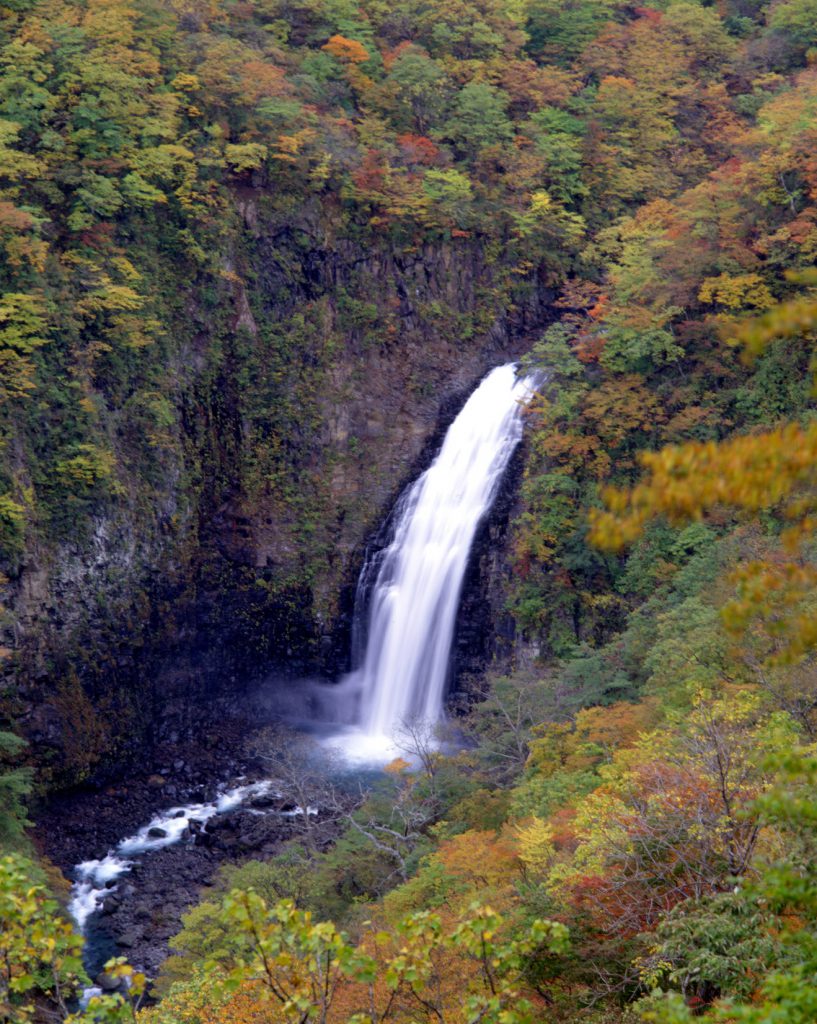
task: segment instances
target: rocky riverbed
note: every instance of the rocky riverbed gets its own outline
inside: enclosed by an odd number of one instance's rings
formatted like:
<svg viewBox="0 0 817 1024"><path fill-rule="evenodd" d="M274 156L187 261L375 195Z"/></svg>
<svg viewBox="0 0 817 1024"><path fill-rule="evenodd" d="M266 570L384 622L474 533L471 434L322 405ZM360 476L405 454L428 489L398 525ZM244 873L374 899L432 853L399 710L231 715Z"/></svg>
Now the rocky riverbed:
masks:
<svg viewBox="0 0 817 1024"><path fill-rule="evenodd" d="M268 792L251 794L242 805L211 814L204 822L191 817L176 843L127 856L133 862L127 871L107 882L111 892L101 898L100 908L86 922L88 969L94 977L109 956L124 955L136 967L154 977L168 952L168 940L180 930L182 914L199 901L221 864L269 858L302 829L302 817L284 782L271 787ZM73 881L80 863L103 859L127 837L135 835L158 815L174 808L211 802L226 791L263 779L263 765L257 759L228 756L205 745L183 747L173 747L172 754L159 751L144 772L103 788L86 787L65 795L43 808L37 816L36 836L43 852ZM330 814L319 809L312 821L329 820Z"/></svg>
<svg viewBox="0 0 817 1024"><path fill-rule="evenodd" d="M284 841L297 833L297 822L279 811L288 809L286 801L278 799L275 807L257 808L252 802L244 807L214 816L206 824L195 827L177 843L141 856L130 870L120 877L98 913L88 920L89 944L103 963L106 953L113 952L124 955L137 967L154 977L167 954L167 942L181 928L181 916L201 898L202 888L208 886L218 868L225 862L239 862L249 857L264 858L274 855ZM102 963L90 963L89 967L95 973Z"/></svg>

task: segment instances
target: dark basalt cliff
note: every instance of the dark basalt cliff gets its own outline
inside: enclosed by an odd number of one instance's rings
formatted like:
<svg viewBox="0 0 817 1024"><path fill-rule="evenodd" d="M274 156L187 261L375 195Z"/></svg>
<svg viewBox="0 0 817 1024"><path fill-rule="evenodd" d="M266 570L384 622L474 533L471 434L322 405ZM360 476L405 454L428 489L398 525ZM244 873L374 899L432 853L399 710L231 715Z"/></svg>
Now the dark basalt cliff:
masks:
<svg viewBox="0 0 817 1024"><path fill-rule="evenodd" d="M461 691L464 698L468 698L471 682L480 678L488 669L504 669L516 663L522 653L513 618L508 609L508 582L511 571L510 528L519 504L519 486L525 453L523 444L517 450L506 472L490 512L481 525L475 538L463 586L452 652L451 691Z"/></svg>
<svg viewBox="0 0 817 1024"><path fill-rule="evenodd" d="M10 685L6 711L26 734L51 786L65 786L138 758L146 744L187 737L241 702L236 696L260 674L273 670L289 673L338 671L346 658L351 597L364 552L402 487L426 465L449 422L485 370L520 353L548 316L549 290L534 277L509 284L501 266L489 262L477 243L467 238L405 251L366 248L347 238L335 238L315 212L282 222L263 192L247 188L235 199L241 222L223 250L224 277L207 289L192 281L177 298L177 329L169 362L176 411L166 438L136 437L112 416L108 429L124 469L115 498L87 514L85 528L57 542L31 539L9 587L5 669ZM492 579L502 576L491 549L507 524L508 489L485 528L468 584L455 661L461 674L490 661L498 649L486 607L502 609ZM153 460L145 488L145 451Z"/></svg>

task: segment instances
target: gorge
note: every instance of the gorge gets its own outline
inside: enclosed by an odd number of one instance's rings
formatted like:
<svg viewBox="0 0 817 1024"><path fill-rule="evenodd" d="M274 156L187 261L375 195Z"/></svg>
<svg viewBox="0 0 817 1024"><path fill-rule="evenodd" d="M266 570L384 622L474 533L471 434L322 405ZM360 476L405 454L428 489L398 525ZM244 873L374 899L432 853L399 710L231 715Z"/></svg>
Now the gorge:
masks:
<svg viewBox="0 0 817 1024"><path fill-rule="evenodd" d="M416 724L432 730L442 716L447 681L450 677L451 647L461 591L475 532L490 508L521 436L524 405L532 396L533 377L520 378L515 363L493 369L471 395L450 426L430 467L403 493L390 517L394 523L389 544L363 565L357 587L352 660L359 659L359 667L337 684L327 704L341 709L340 718L352 727L328 742L356 762L380 764L401 753L400 730ZM177 806L157 814L137 834L121 841L102 858L86 860L74 867L70 913L86 937L106 900L121 908L118 880L131 872L136 861L176 843L205 842L208 822L274 790L279 781L273 778L222 790L212 802ZM321 809L294 805L285 815L319 813ZM131 961L141 968L139 944L129 943ZM93 976L102 964L95 959L86 962ZM332 723L317 723L330 730Z"/></svg>
<svg viewBox="0 0 817 1024"><path fill-rule="evenodd" d="M0 1024L706 1024L814 1021L817 986L817 390L817 0L402 0L0 0Z"/></svg>

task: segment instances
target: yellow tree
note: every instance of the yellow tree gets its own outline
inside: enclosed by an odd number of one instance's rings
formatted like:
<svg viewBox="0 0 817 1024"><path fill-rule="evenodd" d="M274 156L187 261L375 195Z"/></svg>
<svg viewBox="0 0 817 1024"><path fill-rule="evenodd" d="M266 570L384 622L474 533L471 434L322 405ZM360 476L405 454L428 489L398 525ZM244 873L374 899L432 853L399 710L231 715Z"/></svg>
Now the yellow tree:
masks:
<svg viewBox="0 0 817 1024"><path fill-rule="evenodd" d="M534 994L526 990L525 971L536 950L558 951L565 947L566 931L562 925L533 920L525 937L517 940L506 937L501 914L476 904L447 928L438 914L422 911L404 916L391 931L368 931L357 946L330 922L314 922L310 914L296 909L290 900L269 907L253 889L246 892L234 891L225 899L218 918L233 942L233 948L192 970L190 979L175 985L161 1005L140 1015L143 1024L175 1024L179 1022L217 1020L264 1021L279 1024L384 1024L388 1021L436 1022L440 1024L520 1024L532 1020ZM218 1015L211 1019L207 1008L218 1006Z"/></svg>
<svg viewBox="0 0 817 1024"><path fill-rule="evenodd" d="M774 661L798 661L817 644L817 623L808 600L817 581L817 569L807 558L806 545L817 530L817 422L786 422L772 429L734 436L723 441L675 445L639 456L646 476L632 489L607 488L603 494L607 509L592 514L591 538L600 546L616 550L636 540L649 522L661 516L674 525L702 518L717 509L731 509L738 519L750 519L769 509L786 524L781 536L782 556L749 562L736 573L737 597L724 608L726 623L739 632L758 620L775 644ZM730 344L742 345L749 360L761 354L778 338L800 338L812 346L817 332L817 272L790 274L790 279L807 287L804 292L771 307L759 317L726 325L725 333Z"/></svg>

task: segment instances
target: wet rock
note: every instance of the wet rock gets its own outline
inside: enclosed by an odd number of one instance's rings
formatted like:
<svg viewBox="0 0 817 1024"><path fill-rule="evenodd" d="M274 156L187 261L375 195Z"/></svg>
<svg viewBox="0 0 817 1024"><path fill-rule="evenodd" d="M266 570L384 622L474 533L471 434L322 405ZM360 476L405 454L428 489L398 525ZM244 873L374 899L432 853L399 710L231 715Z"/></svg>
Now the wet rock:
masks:
<svg viewBox="0 0 817 1024"><path fill-rule="evenodd" d="M196 836L201 832L201 823L197 821L195 825L187 824L181 835L182 842L186 842L195 841Z"/></svg>
<svg viewBox="0 0 817 1024"><path fill-rule="evenodd" d="M279 809L280 797L274 793L268 793L264 794L260 794L251 799L247 806L251 807L255 809L266 810Z"/></svg>
<svg viewBox="0 0 817 1024"><path fill-rule="evenodd" d="M239 826L241 816L240 812L231 812L225 814L215 815L208 821L207 830L211 833L215 833L223 831L235 831Z"/></svg>
<svg viewBox="0 0 817 1024"><path fill-rule="evenodd" d="M187 820L184 837L189 841L163 845L157 842L147 853L134 855L132 868L106 891L102 911L89 922L90 973L98 973L117 948L134 967L155 978L168 952L168 940L179 931L181 916L202 898L202 890L211 886L219 864L275 855L301 824L275 813L282 801L279 796L263 800L264 806L236 808L205 821L194 817ZM89 789L61 798L41 818L40 835L48 840L49 853L67 870L90 857L102 857L125 837L138 833L154 816L183 801L170 801L164 776L159 787L146 772L107 792ZM216 789L251 781L255 777L245 764L232 761L226 771L220 760L218 777L207 770L207 761L200 753L185 748L184 765L196 765L201 782L184 787L184 802L206 803L215 798ZM155 759L154 764L173 765L173 753Z"/></svg>
<svg viewBox="0 0 817 1024"><path fill-rule="evenodd" d="M102 972L96 977L95 982L103 992L109 993L116 992L122 985L122 980L111 975L106 972Z"/></svg>
<svg viewBox="0 0 817 1024"><path fill-rule="evenodd" d="M164 829L158 826L154 826L149 829L147 833L148 837L153 838L165 838L168 836L168 832Z"/></svg>
<svg viewBox="0 0 817 1024"><path fill-rule="evenodd" d="M103 915L109 915L115 912L119 907L121 900L116 894L112 894L104 899L102 903L100 913Z"/></svg>
<svg viewBox="0 0 817 1024"><path fill-rule="evenodd" d="M165 786L166 782L165 778L161 775L157 774L154 774L148 777L147 784L154 788L161 788Z"/></svg>

